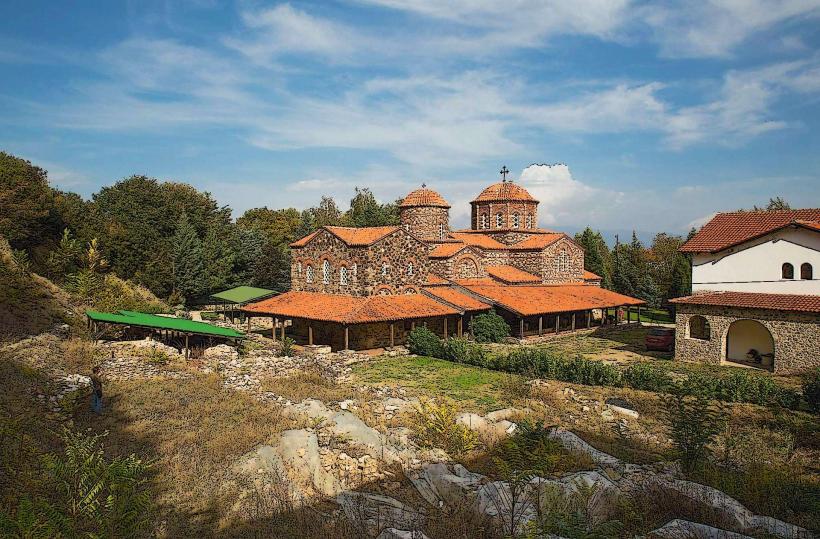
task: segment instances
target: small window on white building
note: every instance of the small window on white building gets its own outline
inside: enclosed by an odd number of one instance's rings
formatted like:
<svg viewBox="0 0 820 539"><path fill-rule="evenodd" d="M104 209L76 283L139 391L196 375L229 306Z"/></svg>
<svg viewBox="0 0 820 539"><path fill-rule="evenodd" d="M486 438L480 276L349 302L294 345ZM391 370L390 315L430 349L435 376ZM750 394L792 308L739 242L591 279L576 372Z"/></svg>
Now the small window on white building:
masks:
<svg viewBox="0 0 820 539"><path fill-rule="evenodd" d="M496 228L501 228L503 225L503 214L499 212L499 213L496 214Z"/></svg>
<svg viewBox="0 0 820 539"><path fill-rule="evenodd" d="M312 266L308 265L306 269L306 282L309 283L313 283L314 277L314 270Z"/></svg>
<svg viewBox="0 0 820 539"><path fill-rule="evenodd" d="M412 263L408 263L406 272L408 276L412 276L414 272L414 267Z"/></svg>
<svg viewBox="0 0 820 539"><path fill-rule="evenodd" d="M348 271L347 267L343 266L341 266L339 271L340 285L344 286L348 285Z"/></svg>
<svg viewBox="0 0 820 539"><path fill-rule="evenodd" d="M322 276L323 284L329 284L331 279L331 266L328 260L323 261Z"/></svg>
<svg viewBox="0 0 820 539"><path fill-rule="evenodd" d="M489 218L487 214L481 214L480 219L480 228L483 229L487 229L489 226Z"/></svg>
<svg viewBox="0 0 820 539"><path fill-rule="evenodd" d="M800 268L801 280L813 280L813 266L809 263L803 263Z"/></svg>
<svg viewBox="0 0 820 539"><path fill-rule="evenodd" d="M794 279L794 266L790 263L782 263L781 273L782 279Z"/></svg>
<svg viewBox="0 0 820 539"><path fill-rule="evenodd" d="M520 227L520 215L517 213L513 213L512 216L512 227L516 229Z"/></svg>

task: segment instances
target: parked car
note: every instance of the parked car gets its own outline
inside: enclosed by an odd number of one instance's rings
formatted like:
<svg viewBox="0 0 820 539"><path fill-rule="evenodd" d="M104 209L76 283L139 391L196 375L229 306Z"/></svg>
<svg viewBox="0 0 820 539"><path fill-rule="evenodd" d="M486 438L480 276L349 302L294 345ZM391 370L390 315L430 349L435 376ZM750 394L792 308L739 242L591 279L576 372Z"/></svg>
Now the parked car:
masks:
<svg viewBox="0 0 820 539"><path fill-rule="evenodd" d="M645 346L647 351L651 350L672 352L674 350L675 334L675 328L651 328L645 337Z"/></svg>

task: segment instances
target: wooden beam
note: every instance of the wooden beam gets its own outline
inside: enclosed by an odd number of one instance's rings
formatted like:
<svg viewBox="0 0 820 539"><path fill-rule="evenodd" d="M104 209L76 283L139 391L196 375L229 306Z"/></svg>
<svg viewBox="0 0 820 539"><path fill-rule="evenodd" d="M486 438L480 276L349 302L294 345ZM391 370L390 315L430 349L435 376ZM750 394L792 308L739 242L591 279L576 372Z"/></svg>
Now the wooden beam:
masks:
<svg viewBox="0 0 820 539"><path fill-rule="evenodd" d="M286 337L286 329L285 331L286 325L286 320L284 319L282 320L281 335L281 336L283 343Z"/></svg>
<svg viewBox="0 0 820 539"><path fill-rule="evenodd" d="M247 332L250 333L251 329L251 316L249 315L246 316L247 322Z"/></svg>
<svg viewBox="0 0 820 539"><path fill-rule="evenodd" d="M592 318L592 312L593 311L589 310L586 312L587 320L587 326L588 330L591 326Z"/></svg>
<svg viewBox="0 0 820 539"><path fill-rule="evenodd" d="M576 312L573 312L572 315L572 324L571 329L574 331L576 328Z"/></svg>
<svg viewBox="0 0 820 539"><path fill-rule="evenodd" d="M447 316L444 316L443 325L444 339L447 340L448 338L448 321Z"/></svg>
<svg viewBox="0 0 820 539"><path fill-rule="evenodd" d="M185 359L189 359L190 357L189 340L189 336L187 333L185 336Z"/></svg>
<svg viewBox="0 0 820 539"><path fill-rule="evenodd" d="M556 313L555 328L555 333L558 334L560 330L560 313Z"/></svg>
<svg viewBox="0 0 820 539"><path fill-rule="evenodd" d="M524 317L520 317L520 325L519 323L520 329L520 338L523 339L524 337Z"/></svg>

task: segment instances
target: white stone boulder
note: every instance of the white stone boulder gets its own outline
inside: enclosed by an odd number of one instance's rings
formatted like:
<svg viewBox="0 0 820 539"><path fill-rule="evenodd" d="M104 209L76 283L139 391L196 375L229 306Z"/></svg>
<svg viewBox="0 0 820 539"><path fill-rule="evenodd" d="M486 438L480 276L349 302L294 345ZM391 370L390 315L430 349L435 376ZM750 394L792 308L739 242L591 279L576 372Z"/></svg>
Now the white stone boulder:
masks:
<svg viewBox="0 0 820 539"><path fill-rule="evenodd" d="M547 436L560 442L566 449L587 455L599 466L619 469L623 467L623 462L613 456L596 449L572 432L559 428L553 428Z"/></svg>
<svg viewBox="0 0 820 539"><path fill-rule="evenodd" d="M306 399L301 402L296 404L292 404L283 408L282 412L286 417L308 419L308 420L319 419L327 420L333 414L322 401L314 399Z"/></svg>
<svg viewBox="0 0 820 539"><path fill-rule="evenodd" d="M334 496L342 490L338 479L324 469L320 458L318 440L315 433L304 429L283 431L273 444L261 446L242 457L234 467L234 470L251 478L258 478L264 474L276 480L284 481L290 486L294 497L309 497L314 493L325 496Z"/></svg>
<svg viewBox="0 0 820 539"><path fill-rule="evenodd" d="M678 519L674 519L662 527L652 531L647 534L647 539L752 539L751 537L741 534L709 526L704 524Z"/></svg>
<svg viewBox="0 0 820 539"><path fill-rule="evenodd" d="M409 530L401 530L394 528L386 528L375 539L430 539L427 535L420 531L416 530L415 531Z"/></svg>
<svg viewBox="0 0 820 539"><path fill-rule="evenodd" d="M425 514L393 498L382 495L352 491L343 491L337 495L336 500L341 507L348 520L363 532L372 536L387 528L394 528L400 530L414 530L423 528L426 519Z"/></svg>
<svg viewBox="0 0 820 539"><path fill-rule="evenodd" d="M202 359L215 359L234 360L239 358L239 354L236 348L225 344L220 344L205 349L202 354Z"/></svg>

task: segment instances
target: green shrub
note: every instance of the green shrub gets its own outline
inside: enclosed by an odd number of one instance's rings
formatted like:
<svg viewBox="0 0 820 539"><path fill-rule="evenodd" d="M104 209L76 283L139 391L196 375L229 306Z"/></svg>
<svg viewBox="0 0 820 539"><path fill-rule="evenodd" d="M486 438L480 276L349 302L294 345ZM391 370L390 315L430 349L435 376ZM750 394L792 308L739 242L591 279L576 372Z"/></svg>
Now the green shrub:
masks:
<svg viewBox="0 0 820 539"><path fill-rule="evenodd" d="M294 350L295 341L291 338L286 336L281 342L281 347L279 351L279 357L292 357L294 354L295 348Z"/></svg>
<svg viewBox="0 0 820 539"><path fill-rule="evenodd" d="M666 391L670 386L670 380L666 370L646 362L639 362L628 366L623 372L623 377L624 385L635 389L651 391Z"/></svg>
<svg viewBox="0 0 820 539"><path fill-rule="evenodd" d="M418 442L422 447L443 449L452 456L458 457L478 447L478 438L476 433L460 423L456 423L457 408L449 402L442 402L438 404L430 400L421 400L414 412L413 421Z"/></svg>
<svg viewBox="0 0 820 539"><path fill-rule="evenodd" d="M419 326L411 331L408 338L408 347L411 353L419 355L439 358L443 358L443 349L442 340L434 333L425 327Z"/></svg>
<svg viewBox="0 0 820 539"><path fill-rule="evenodd" d="M714 440L723 427L725 416L722 410L711 405L709 399L703 394L688 394L678 391L666 397L665 404L667 413L666 420L676 451L684 470L690 471L705 460L710 452L709 446Z"/></svg>
<svg viewBox="0 0 820 539"><path fill-rule="evenodd" d="M441 346L442 351L441 358L451 361L476 366L483 367L486 361L484 351L481 347L470 342L462 338L452 338L443 342Z"/></svg>
<svg viewBox="0 0 820 539"><path fill-rule="evenodd" d="M811 408L816 412L820 412L820 368L816 368L804 379L802 386L803 396Z"/></svg>
<svg viewBox="0 0 820 539"><path fill-rule="evenodd" d="M481 314L472 318L469 324L469 330L476 342L483 343L496 343L501 342L510 335L510 327L503 318L494 311L490 311L489 313Z"/></svg>

